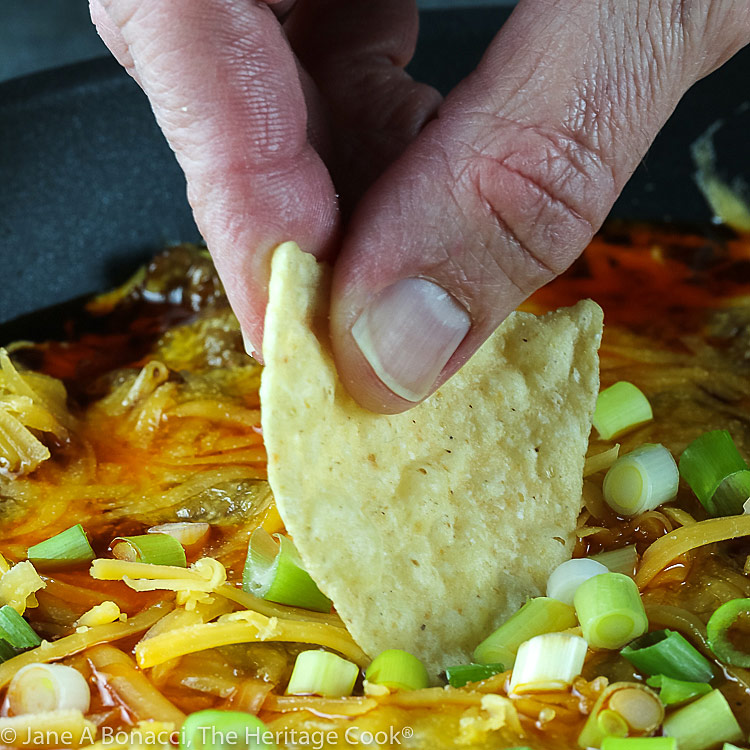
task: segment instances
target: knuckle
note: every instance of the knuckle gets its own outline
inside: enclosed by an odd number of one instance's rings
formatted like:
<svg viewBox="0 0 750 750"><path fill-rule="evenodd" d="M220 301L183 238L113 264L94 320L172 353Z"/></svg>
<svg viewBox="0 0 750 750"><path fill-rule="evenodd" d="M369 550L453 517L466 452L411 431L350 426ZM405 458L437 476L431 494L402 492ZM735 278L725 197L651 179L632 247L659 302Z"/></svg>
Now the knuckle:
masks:
<svg viewBox="0 0 750 750"><path fill-rule="evenodd" d="M565 270L583 249L604 218L616 194L614 177L596 152L570 135L533 128L506 128L494 142L472 156L467 171L469 182L488 222L505 237L505 243L516 255L516 273L522 281L528 276L533 288Z"/></svg>

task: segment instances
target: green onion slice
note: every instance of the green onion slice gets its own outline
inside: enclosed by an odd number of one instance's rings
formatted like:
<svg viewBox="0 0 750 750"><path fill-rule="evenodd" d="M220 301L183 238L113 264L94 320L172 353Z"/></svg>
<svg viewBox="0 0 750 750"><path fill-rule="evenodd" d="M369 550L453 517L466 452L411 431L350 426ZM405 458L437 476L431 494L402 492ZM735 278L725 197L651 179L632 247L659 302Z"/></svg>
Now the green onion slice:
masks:
<svg viewBox="0 0 750 750"><path fill-rule="evenodd" d="M707 624L707 630L709 646L716 657L730 665L748 668L750 664L750 598L731 600L719 607L712 615Z"/></svg>
<svg viewBox="0 0 750 750"><path fill-rule="evenodd" d="M750 484L750 474L747 463L740 454L729 432L725 430L718 430L705 433L689 444L682 453L679 463L679 473L691 488L701 503L712 516L734 515L742 513L742 506L749 496L746 491Z"/></svg>
<svg viewBox="0 0 750 750"><path fill-rule="evenodd" d="M28 559L38 568L47 569L53 569L82 564L92 561L95 556L81 523L76 525L52 537L29 548L27 554Z"/></svg>
<svg viewBox="0 0 750 750"><path fill-rule="evenodd" d="M712 516L736 515L743 512L743 507L750 497L750 470L744 469L727 476L718 486L711 500Z"/></svg>
<svg viewBox="0 0 750 750"><path fill-rule="evenodd" d="M0 639L0 664L16 656L19 652L10 645L7 641Z"/></svg>
<svg viewBox="0 0 750 750"><path fill-rule="evenodd" d="M674 679L692 682L710 682L714 677L714 671L709 661L678 632L669 630L660 630L651 632L634 641L622 650L621 654L642 673L649 675L663 675Z"/></svg>
<svg viewBox="0 0 750 750"><path fill-rule="evenodd" d="M520 645L534 636L566 630L575 627L577 623L574 608L564 603L547 597L537 597L531 599L503 624L476 647L473 653L474 662L482 664L495 663L502 663L508 668L512 668Z"/></svg>
<svg viewBox="0 0 750 750"><path fill-rule="evenodd" d="M41 639L24 618L11 606L5 605L0 608L0 637L12 647L20 649L30 648L38 646L42 643Z"/></svg>
<svg viewBox="0 0 750 750"><path fill-rule="evenodd" d="M184 522L170 522L157 525L149 528L146 533L153 534L167 534L173 537L185 547L191 547L205 540L210 531L210 524L203 522Z"/></svg>
<svg viewBox="0 0 750 750"><path fill-rule="evenodd" d="M169 534L161 533L151 533L142 535L127 537L118 537L111 543L112 553L115 558L126 561L171 566L186 567L186 557L184 548L178 540Z"/></svg>
<svg viewBox="0 0 750 750"><path fill-rule="evenodd" d="M415 690L425 688L429 685L428 675L425 667L419 659L406 651L395 649L391 649L383 652L376 657L367 669L365 676L368 682L386 686L391 689L408 690Z"/></svg>
<svg viewBox="0 0 750 750"><path fill-rule="evenodd" d="M180 732L180 750L276 750L273 734L262 721L252 714L238 711L215 710L211 709L196 712L189 715L183 723Z"/></svg>
<svg viewBox="0 0 750 750"><path fill-rule="evenodd" d="M614 692L609 698L609 708L623 717L632 731L641 734L649 734L662 724L664 716L664 708L658 696L647 687L641 684L635 684L631 686Z"/></svg>
<svg viewBox="0 0 750 750"><path fill-rule="evenodd" d="M650 403L643 393L634 385L628 382L620 381L599 393L592 421L593 425L603 439L608 440L618 437L653 419L653 414Z"/></svg>
<svg viewBox="0 0 750 750"><path fill-rule="evenodd" d="M601 563L587 558L575 558L563 562L554 569L547 580L546 593L548 597L561 601L569 605L573 605L575 592L582 583L593 576L608 572L608 568Z"/></svg>
<svg viewBox="0 0 750 750"><path fill-rule="evenodd" d="M59 663L36 663L28 664L17 671L9 683L6 695L7 704L14 715L46 713L54 711L77 711L84 713L89 712L91 695L87 679L75 668Z"/></svg>
<svg viewBox="0 0 750 750"><path fill-rule="evenodd" d="M251 536L243 575L243 589L258 597L275 602L321 612L330 612L331 602L320 590L307 572L293 543L286 537L277 533L272 537L263 528L257 528Z"/></svg>
<svg viewBox="0 0 750 750"><path fill-rule="evenodd" d="M617 649L645 633L648 628L648 619L637 587L632 578L622 574L609 572L590 578L581 584L575 594L574 603L583 634L588 644L596 648L609 649Z"/></svg>
<svg viewBox="0 0 750 750"><path fill-rule="evenodd" d="M579 636L565 633L548 633L531 638L519 647L510 682L510 693L516 695L535 692L565 690L581 672L587 651L587 642Z"/></svg>
<svg viewBox="0 0 750 750"><path fill-rule="evenodd" d="M446 668L445 672L447 680L450 686L457 688L463 687L467 684L484 680L489 678L504 671L504 667L501 663L488 664L484 664L468 663L470 664L459 665Z"/></svg>
<svg viewBox="0 0 750 750"><path fill-rule="evenodd" d="M603 496L608 505L617 513L623 516L633 516L651 510L674 499L677 493L679 484L679 474L677 466L670 452L662 444L645 444L618 459L606 473L603 485Z"/></svg>
<svg viewBox="0 0 750 750"><path fill-rule="evenodd" d="M671 737L605 737L602 741L601 750L678 750L676 740Z"/></svg>
<svg viewBox="0 0 750 750"><path fill-rule="evenodd" d="M642 735L652 734L661 724L664 717L664 709L657 695L649 688L641 683L631 682L615 682L606 687L599 695L578 738L578 745L583 748L599 748L605 737L611 736L625 738L632 732Z"/></svg>
<svg viewBox="0 0 750 750"><path fill-rule="evenodd" d="M607 567L610 572L615 572L634 577L638 559L638 555L636 547L633 543L620 548L611 550L590 556L591 559L601 563Z"/></svg>
<svg viewBox="0 0 750 750"><path fill-rule="evenodd" d="M354 664L333 653L320 650L309 650L298 654L287 688L286 693L290 695L305 695L314 694L326 697L342 697L350 695L359 674L359 668Z"/></svg>
<svg viewBox="0 0 750 750"><path fill-rule="evenodd" d="M663 728L664 735L676 738L679 750L705 750L716 747L720 742L735 742L744 740L742 731L728 703L720 691L716 689L673 713L664 721Z"/></svg>
<svg viewBox="0 0 750 750"><path fill-rule="evenodd" d="M647 685L660 690L659 695L661 702L666 706L670 706L683 704L710 692L712 688L708 683L679 680L663 675L655 675L647 679Z"/></svg>
<svg viewBox="0 0 750 750"><path fill-rule="evenodd" d="M596 720L596 729L598 730L600 737L610 737L625 738L629 733L629 726L623 717L618 713L611 709L604 709L598 713Z"/></svg>

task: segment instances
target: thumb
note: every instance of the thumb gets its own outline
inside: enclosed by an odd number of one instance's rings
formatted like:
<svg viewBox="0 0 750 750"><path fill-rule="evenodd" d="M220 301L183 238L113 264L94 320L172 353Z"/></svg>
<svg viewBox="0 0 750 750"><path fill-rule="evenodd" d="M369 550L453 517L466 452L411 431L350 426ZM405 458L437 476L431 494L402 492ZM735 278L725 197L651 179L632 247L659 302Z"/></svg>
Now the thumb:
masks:
<svg viewBox="0 0 750 750"><path fill-rule="evenodd" d="M729 0L620 0L617 4L595 0L523 0L490 47L477 70L446 99L436 119L372 187L356 210L335 269L331 316L332 342L340 374L354 397L365 407L382 412L401 412L427 396L465 362L513 309L536 289L566 269L587 245L651 142L687 88L750 40L750 9Z"/></svg>

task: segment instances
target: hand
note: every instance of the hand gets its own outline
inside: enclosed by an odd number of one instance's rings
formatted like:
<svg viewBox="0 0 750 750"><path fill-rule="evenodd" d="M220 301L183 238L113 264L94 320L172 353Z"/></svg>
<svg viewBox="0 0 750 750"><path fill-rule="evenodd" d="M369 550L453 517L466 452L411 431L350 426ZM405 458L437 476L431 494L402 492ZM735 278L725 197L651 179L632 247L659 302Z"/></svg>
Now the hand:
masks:
<svg viewBox="0 0 750 750"><path fill-rule="evenodd" d="M522 0L473 73L441 103L436 92L411 80L403 71L416 43L417 17L413 0L294 0L275 3L250 0L91 0L92 16L105 42L148 94L158 120L187 177L189 199L246 336L256 351L260 349L270 253L279 242L292 238L317 257L335 261L331 311L331 339L341 378L365 407L389 413L408 409L453 374L526 296L567 268L586 246L649 145L686 90L750 41L750 4L733 0Z"/></svg>

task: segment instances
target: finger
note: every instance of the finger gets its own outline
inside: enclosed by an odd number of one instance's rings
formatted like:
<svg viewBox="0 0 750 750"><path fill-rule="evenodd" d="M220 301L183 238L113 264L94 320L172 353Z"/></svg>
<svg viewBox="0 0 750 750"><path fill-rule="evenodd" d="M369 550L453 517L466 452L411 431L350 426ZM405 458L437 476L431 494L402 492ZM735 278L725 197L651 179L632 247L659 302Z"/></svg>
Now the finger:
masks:
<svg viewBox="0 0 750 750"><path fill-rule="evenodd" d="M335 270L332 309L332 339L339 370L353 395L364 405L377 411L401 411L424 398L466 361L501 322L526 296L569 266L600 225L621 189L686 88L750 39L750 16L745 3L625 0L610 3L593 0L522 0L474 73L447 98L436 119L367 194L355 213Z"/></svg>
<svg viewBox="0 0 750 750"><path fill-rule="evenodd" d="M246 335L256 352L260 349L271 249L288 238L322 258L333 251L338 223L335 193L327 170L306 137L306 106L293 55L271 10L264 4L239 0L153 0L147 4L134 0L100 0L103 8L121 35L132 58L134 70L153 107L157 120L186 174L189 197L198 226L212 252L229 297Z"/></svg>
<svg viewBox="0 0 750 750"><path fill-rule="evenodd" d="M119 29L109 16L99 0L89 0L89 7L91 19L96 28L99 35L109 50L126 71L137 80L130 50ZM297 0L260 0L268 5L280 21L289 14Z"/></svg>
<svg viewBox="0 0 750 750"><path fill-rule="evenodd" d="M335 158L329 164L340 194L352 204L373 181L405 148L433 115L441 100L439 93L431 87L414 81L404 70L414 53L418 34L418 11L414 0L299 0L285 23L285 29L296 54L315 82L329 109L337 147Z"/></svg>
<svg viewBox="0 0 750 750"><path fill-rule="evenodd" d="M296 4L297 0L261 0L269 5L277 17L282 20L288 15Z"/></svg>
<svg viewBox="0 0 750 750"><path fill-rule="evenodd" d="M109 16L99 0L90 0L89 5L90 15L99 35L112 54L124 69L137 81L133 60L128 47L119 29Z"/></svg>
<svg viewBox="0 0 750 750"><path fill-rule="evenodd" d="M307 113L307 136L311 144L325 162L333 152L329 123L329 113L322 100L315 84L309 74L297 63L297 71L304 96ZM130 50L121 33L102 6L100 0L89 0L90 14L100 36L112 54L140 86L140 84ZM291 10L296 0L264 0L278 17L283 17Z"/></svg>

